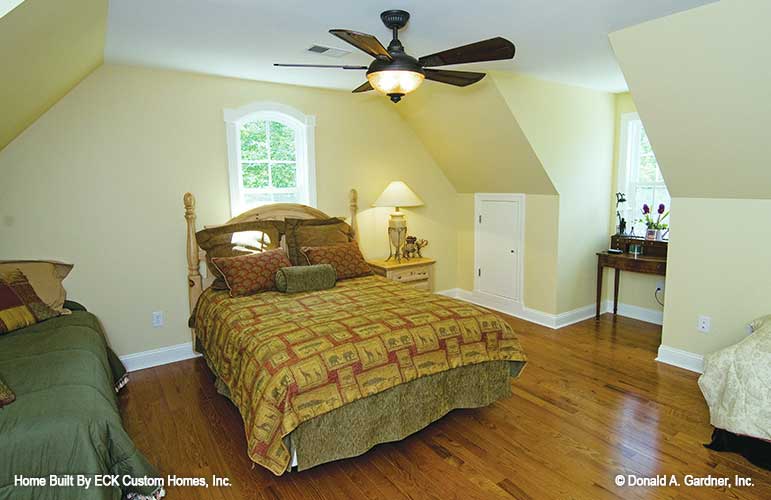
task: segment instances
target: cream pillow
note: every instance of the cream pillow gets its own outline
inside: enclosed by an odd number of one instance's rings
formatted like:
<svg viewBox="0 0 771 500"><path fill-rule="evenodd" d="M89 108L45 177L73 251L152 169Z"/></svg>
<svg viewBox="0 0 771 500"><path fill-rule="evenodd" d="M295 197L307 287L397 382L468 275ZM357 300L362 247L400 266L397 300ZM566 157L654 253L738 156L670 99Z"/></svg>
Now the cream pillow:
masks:
<svg viewBox="0 0 771 500"><path fill-rule="evenodd" d="M68 276L74 265L56 261L36 260L0 260L0 275L19 269L26 277L37 295L46 305L60 314L71 314L69 310L63 307L66 299L66 291L61 282Z"/></svg>

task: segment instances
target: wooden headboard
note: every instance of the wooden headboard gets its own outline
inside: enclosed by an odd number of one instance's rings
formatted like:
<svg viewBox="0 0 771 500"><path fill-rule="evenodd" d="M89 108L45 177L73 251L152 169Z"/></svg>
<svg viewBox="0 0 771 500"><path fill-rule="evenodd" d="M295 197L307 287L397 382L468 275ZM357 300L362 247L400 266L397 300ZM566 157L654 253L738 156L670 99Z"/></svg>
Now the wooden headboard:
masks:
<svg viewBox="0 0 771 500"><path fill-rule="evenodd" d="M196 238L196 200L192 193L187 192L183 198L187 228L186 241L186 249L188 268L189 305L191 314L203 290L210 285L213 279L208 270L205 277L201 274L200 263L206 259L206 252L199 247ZM286 218L307 219L326 219L331 217L321 211L309 206L298 204L280 203L261 206L250 210L228 220L223 226L252 221L282 221ZM351 189L349 193L349 214L347 218L352 230L354 238L358 239L358 231L356 219L356 215L358 208L358 196L355 189ZM271 241L265 245L264 249L275 248L279 246L279 241Z"/></svg>

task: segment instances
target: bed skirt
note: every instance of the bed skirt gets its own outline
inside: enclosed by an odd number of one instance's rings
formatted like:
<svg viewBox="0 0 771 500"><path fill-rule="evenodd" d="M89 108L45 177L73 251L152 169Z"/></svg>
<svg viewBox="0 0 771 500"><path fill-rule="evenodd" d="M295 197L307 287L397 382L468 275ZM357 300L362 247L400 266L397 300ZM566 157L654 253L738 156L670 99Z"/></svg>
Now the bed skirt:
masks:
<svg viewBox="0 0 771 500"><path fill-rule="evenodd" d="M715 428L712 437L712 442L703 446L716 451L738 453L745 457L748 461L757 466L767 470L771 470L771 442L747 436L738 435L723 429Z"/></svg>
<svg viewBox="0 0 771 500"><path fill-rule="evenodd" d="M296 452L297 470L303 471L324 463L361 455L378 444L401 440L435 422L454 409L485 407L500 399L511 396L511 380L519 375L525 363L516 361L489 361L483 363L468 365L413 380L390 389L350 403L301 424L284 438L287 449ZM204 353L204 358L215 377L214 385L218 392L229 399L230 395L228 388L216 374Z"/></svg>
<svg viewBox="0 0 771 500"><path fill-rule="evenodd" d="M511 396L511 379L517 376L524 363L507 361L491 361L483 363L459 367L451 370L420 378L348 404L301 424L284 439L290 440L288 448L296 450L298 471L302 471L327 462L361 455L378 444L400 440L422 429L455 409L485 407L500 399Z"/></svg>

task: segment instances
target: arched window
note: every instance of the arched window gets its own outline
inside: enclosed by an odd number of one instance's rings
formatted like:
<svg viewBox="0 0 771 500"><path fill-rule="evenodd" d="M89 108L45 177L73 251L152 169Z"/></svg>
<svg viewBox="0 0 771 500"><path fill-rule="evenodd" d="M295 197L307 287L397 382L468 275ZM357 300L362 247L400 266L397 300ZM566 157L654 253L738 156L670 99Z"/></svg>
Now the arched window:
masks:
<svg viewBox="0 0 771 500"><path fill-rule="evenodd" d="M295 109L281 104L263 102L251 104L236 110L225 110L224 116L227 128L231 212L234 216L257 206L273 203L299 203L312 206L316 206L314 145L314 134L315 120L313 116L307 116Z"/></svg>

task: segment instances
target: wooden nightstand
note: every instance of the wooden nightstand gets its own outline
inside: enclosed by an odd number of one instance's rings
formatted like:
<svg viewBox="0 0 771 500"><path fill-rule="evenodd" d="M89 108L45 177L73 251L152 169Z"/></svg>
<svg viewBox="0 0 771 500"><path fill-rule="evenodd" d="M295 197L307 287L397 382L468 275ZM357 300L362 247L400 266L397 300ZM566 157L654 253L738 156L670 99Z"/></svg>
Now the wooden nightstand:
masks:
<svg viewBox="0 0 771 500"><path fill-rule="evenodd" d="M433 291L433 264L437 261L427 258L413 258L408 260L403 258L401 262L397 262L393 260L376 259L367 261L374 272L379 275L395 281L401 282L422 290Z"/></svg>

